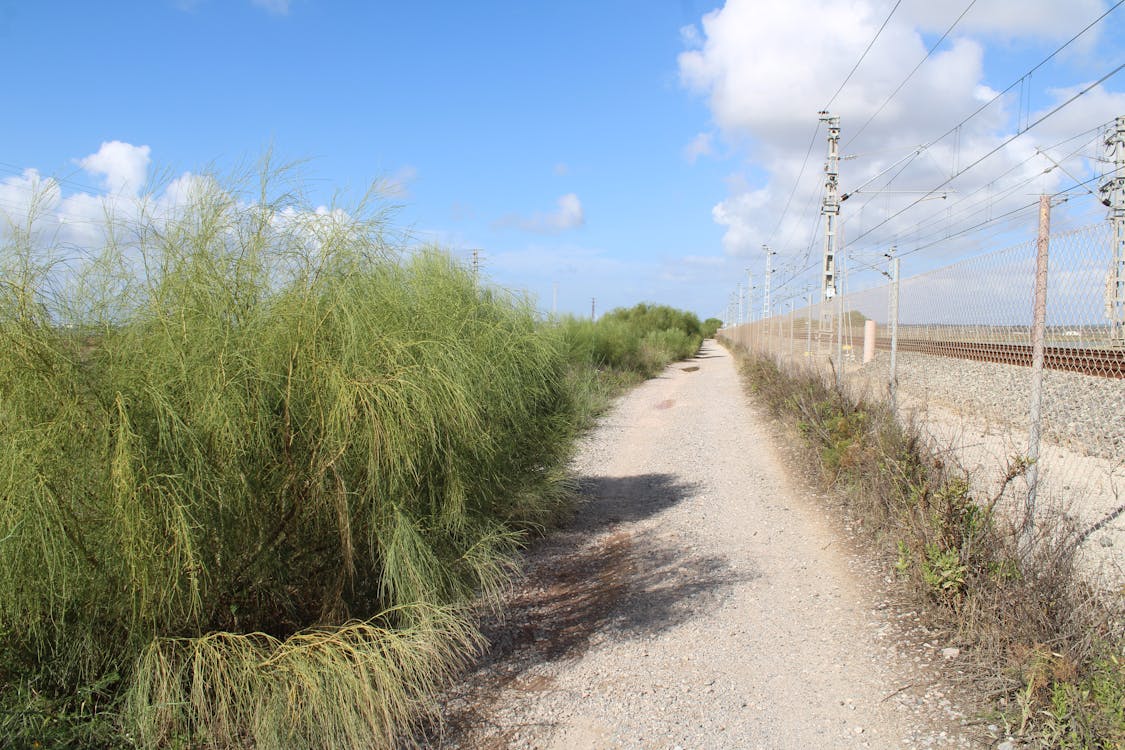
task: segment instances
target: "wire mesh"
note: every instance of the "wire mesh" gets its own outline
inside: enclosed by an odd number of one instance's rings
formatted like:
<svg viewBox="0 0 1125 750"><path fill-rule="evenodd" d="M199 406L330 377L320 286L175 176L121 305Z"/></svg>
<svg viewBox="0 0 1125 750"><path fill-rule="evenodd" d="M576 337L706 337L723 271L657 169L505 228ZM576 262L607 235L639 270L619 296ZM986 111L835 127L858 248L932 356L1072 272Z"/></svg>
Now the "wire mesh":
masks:
<svg viewBox="0 0 1125 750"><path fill-rule="evenodd" d="M1034 240L901 280L897 288L897 349L891 362L894 285L887 284L822 303L803 306L725 331L729 339L782 364L819 367L858 397L871 398L893 393L900 415L921 427L935 450L950 457L972 478L981 496L992 497L1013 458L1031 454L1032 329L1037 246ZM1063 509L1086 534L1081 547L1098 570L1125 581L1125 341L1122 337L1120 294L1125 286L1114 227L1106 222L1049 237L1039 453L1035 479L1040 512ZM1008 487L1013 497L1028 490L1025 480Z"/></svg>

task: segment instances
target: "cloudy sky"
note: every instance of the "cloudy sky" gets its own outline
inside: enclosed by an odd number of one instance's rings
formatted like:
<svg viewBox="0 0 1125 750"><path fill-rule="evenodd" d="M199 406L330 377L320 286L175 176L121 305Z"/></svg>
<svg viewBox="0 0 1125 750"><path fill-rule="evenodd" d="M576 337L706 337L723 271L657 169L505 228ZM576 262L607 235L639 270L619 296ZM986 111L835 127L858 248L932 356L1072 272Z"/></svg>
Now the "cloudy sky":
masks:
<svg viewBox="0 0 1125 750"><path fill-rule="evenodd" d="M1125 62L1125 11L1116 0L727 0L577 0L568 3L348 2L341 0L141 0L101 3L0 0L0 51L6 72L0 132L0 214L25 218L33 185L56 179L60 193L39 211L69 243L92 241L92 229L107 207L141 197L171 202L192 174L233 171L271 149L281 159L299 160L312 205L356 200L375 179L393 188L394 223L418 242L434 241L465 257L480 248L486 273L498 284L531 291L548 310L557 286L560 311L585 312L648 300L694 309L704 316L720 313L747 268L761 276L764 242L775 248L781 299L817 281L825 135L816 113L827 107L842 120L843 241L854 286L870 283L861 272L894 243L915 272L1033 236L1036 193L1071 193L1054 214L1056 228L1101 221L1105 209L1084 190L1097 187L1099 129L1125 112L1125 71L1099 81ZM1045 59L1107 11L1108 15L1040 66Z"/></svg>

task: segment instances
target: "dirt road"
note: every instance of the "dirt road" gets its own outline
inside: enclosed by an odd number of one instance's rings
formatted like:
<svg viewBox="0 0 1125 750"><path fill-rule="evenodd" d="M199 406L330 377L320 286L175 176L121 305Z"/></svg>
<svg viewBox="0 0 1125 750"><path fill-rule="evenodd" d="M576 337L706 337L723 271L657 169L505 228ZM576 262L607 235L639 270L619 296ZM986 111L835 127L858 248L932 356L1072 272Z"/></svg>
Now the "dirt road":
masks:
<svg viewBox="0 0 1125 750"><path fill-rule="evenodd" d="M505 617L488 628L492 647L479 669L454 691L447 704L447 729L430 743L438 747L587 748L838 748L969 747L974 743L957 735L957 713L945 697L932 662L942 661L941 644L902 645L900 623L913 617L884 602L884 573L848 551L847 541L810 494L789 478L772 441L777 436L745 398L730 355L710 341L697 360L677 364L623 398L584 443L576 465L586 503L570 527L542 542L529 555L527 579L512 592Z"/></svg>

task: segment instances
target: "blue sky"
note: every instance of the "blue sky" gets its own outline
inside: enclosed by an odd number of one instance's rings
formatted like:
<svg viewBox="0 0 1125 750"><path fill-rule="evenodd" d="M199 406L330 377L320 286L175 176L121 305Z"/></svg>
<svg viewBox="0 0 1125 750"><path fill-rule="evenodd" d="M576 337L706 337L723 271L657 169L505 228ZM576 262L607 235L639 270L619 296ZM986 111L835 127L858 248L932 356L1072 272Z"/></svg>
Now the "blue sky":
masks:
<svg viewBox="0 0 1125 750"><path fill-rule="evenodd" d="M396 226L466 257L470 248L482 249L486 274L503 286L531 291L548 310L557 283L559 310L587 314L593 296L601 309L648 300L692 309L704 316L720 313L745 267L762 267L762 241L778 247L778 267L798 276L817 229L816 206L824 148L821 130L801 180L797 180L820 106L828 101L894 4L875 0L583 1L565 3L349 2L319 0L149 0L134 2L0 2L0 47L7 73L0 131L0 208L16 214L28 171L61 179L63 195L144 192L136 175L230 170L272 148L281 159L308 159L303 169L313 204L353 200L376 178L398 185ZM840 182L855 185L951 127L1107 8L1101 0L978 0L946 41L853 144L846 128L863 123L966 5L905 0L834 104L855 152L884 151L846 163ZM1125 60L1123 8L957 134L914 161L893 188L926 188L1011 134L1062 99L1059 90L1091 82ZM1124 73L1081 98L954 185L967 195L1034 151L1125 114ZM881 242L929 239L917 226L928 206L922 205L857 243L857 263L874 258ZM886 193L846 222L856 237L908 202L911 196ZM938 262L1001 240L979 234L918 256ZM1063 162L1085 179L1096 166L1081 159L1092 147ZM1095 221L1101 208L1075 204L1069 222ZM1036 186L1053 191L1071 181L1056 170ZM1035 162L1014 176L1032 176L1043 167ZM937 231L954 231L953 213Z"/></svg>

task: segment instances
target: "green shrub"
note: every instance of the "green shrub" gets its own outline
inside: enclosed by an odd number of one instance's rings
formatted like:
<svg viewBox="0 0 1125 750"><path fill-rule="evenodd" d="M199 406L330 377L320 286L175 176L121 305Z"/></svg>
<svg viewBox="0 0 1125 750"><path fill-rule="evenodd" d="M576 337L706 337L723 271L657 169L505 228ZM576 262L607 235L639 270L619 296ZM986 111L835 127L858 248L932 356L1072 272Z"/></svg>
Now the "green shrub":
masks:
<svg viewBox="0 0 1125 750"><path fill-rule="evenodd" d="M524 529L545 522L565 500L564 466L580 416L564 336L540 323L532 307L479 287L471 273L435 249L404 257L388 244L380 215L312 211L291 201L266 202L201 179L187 206L107 227L108 242L85 266L62 265L32 232L9 231L0 257L0 710L33 719L3 726L21 742L63 743L87 726L91 744L105 725L87 721L92 694L122 734L150 743L240 747L246 737L277 737L291 725L296 745L334 747L338 738L379 747L417 715L425 692L476 642L459 611L468 599L502 585ZM298 728L275 701L292 693L325 730ZM384 677L374 687L358 685L355 669ZM311 669L340 687L306 682Z"/></svg>
<svg viewBox="0 0 1125 750"><path fill-rule="evenodd" d="M695 314L668 307L641 303L631 308L619 308L608 313L596 322L572 317L562 319L559 326L574 362L641 378L651 377L672 362L693 356L703 342L703 328Z"/></svg>

